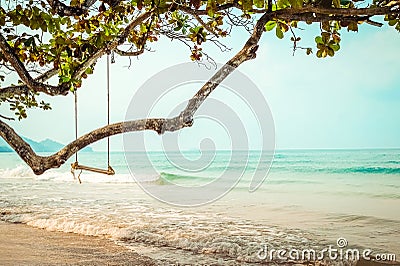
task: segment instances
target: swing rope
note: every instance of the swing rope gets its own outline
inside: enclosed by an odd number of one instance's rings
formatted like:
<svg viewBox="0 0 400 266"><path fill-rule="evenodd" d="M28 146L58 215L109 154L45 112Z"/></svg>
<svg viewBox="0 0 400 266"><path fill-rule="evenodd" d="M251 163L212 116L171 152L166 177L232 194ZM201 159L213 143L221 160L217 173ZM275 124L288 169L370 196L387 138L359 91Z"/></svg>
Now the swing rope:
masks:
<svg viewBox="0 0 400 266"><path fill-rule="evenodd" d="M74 94L75 105L74 103L75 109L75 140L79 139L78 138L78 103L77 92L75 89ZM78 152L76 152L75 155L75 161L78 162Z"/></svg>
<svg viewBox="0 0 400 266"><path fill-rule="evenodd" d="M107 166L108 166L107 170L87 166L79 165L78 160L78 150L75 154L75 163L71 163L71 172L75 178L73 179L78 179L79 183L81 183L80 176L83 170L85 170L109 175L113 175L116 173L113 169L110 164L110 137L107 137ZM107 83L107 125L110 125L110 61L109 54L107 54L107 69L106 73ZM74 92L75 124L75 139L78 140L78 97L76 89ZM75 174L75 170L80 170L80 172L76 178ZM114 55L112 54L111 62L115 61L114 60Z"/></svg>
<svg viewBox="0 0 400 266"><path fill-rule="evenodd" d="M107 125L110 125L110 69L109 54L107 54ZM107 137L107 162L109 168L110 166L110 137Z"/></svg>
<svg viewBox="0 0 400 266"><path fill-rule="evenodd" d="M75 140L79 139L78 138L78 103L77 92L75 89L74 94L74 100L75 126ZM82 172L82 168L80 171L77 177L75 174L75 171L78 165L78 150L75 154L75 163L71 164L71 172L74 178L74 180L77 178L80 184L82 183L80 177Z"/></svg>

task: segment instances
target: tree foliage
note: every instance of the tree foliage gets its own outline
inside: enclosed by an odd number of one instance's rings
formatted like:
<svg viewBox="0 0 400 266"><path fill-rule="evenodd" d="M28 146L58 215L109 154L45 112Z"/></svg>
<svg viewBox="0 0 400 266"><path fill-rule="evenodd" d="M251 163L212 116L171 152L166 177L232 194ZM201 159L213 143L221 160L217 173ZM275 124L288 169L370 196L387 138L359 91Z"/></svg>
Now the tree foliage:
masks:
<svg viewBox="0 0 400 266"><path fill-rule="evenodd" d="M52 95L63 94L81 87L82 81L93 73L97 59L106 53L115 52L124 56L136 56L146 51L148 43L157 41L162 35L172 39L178 39L189 46L191 60L201 60L204 54L201 44L207 41L219 42L219 37L224 37L236 27L248 27L262 14L271 14L269 20L265 24L265 31L274 31L277 38L282 39L286 34L290 34L295 48L302 37L295 36L295 29L299 27L299 22L311 23L316 22L320 23L321 35L315 38L316 46L315 55L319 57L333 56L340 48L340 30L358 31L358 24L365 22L380 25L370 20L373 15L384 15L388 24L400 30L399 1L375 0L365 8L356 8L358 2L346 0L216 0L199 1L136 0L128 1L108 0L98 1L92 0L16 1L8 0L0 7L1 48L0 63L4 74L0 75L3 86L0 90L0 101L9 104L10 109L20 119L27 117L26 108L38 107L50 110L50 104L36 101L39 92ZM17 86L5 83L5 75L16 71L19 77ZM40 84L54 75L58 76L58 83L52 86ZM49 76L35 82L31 75L46 74ZM306 47L306 53L311 54L313 49Z"/></svg>
<svg viewBox="0 0 400 266"><path fill-rule="evenodd" d="M79 89L83 83L96 69L96 61L106 54L115 53L121 56L138 56L148 51L150 43L165 37L183 42L192 60L201 61L208 57L202 46L206 42L212 42L223 50L226 46L220 41L238 27L242 27L249 31L249 39L244 40L244 47L227 64L235 68L243 62L255 57L260 37L263 33L274 34L280 39L287 35L293 43L294 50L302 48L309 55L313 54L320 58L333 56L340 50L341 31L358 31L360 23L368 23L374 26L382 26L374 18L379 15L391 26L400 32L400 0L377 0L367 3L356 0L176 0L34 0L27 1L7 0L1 1L0 14L0 104L9 106L10 113L0 114L2 119L27 118L27 109L34 108L51 109L50 104L39 99L41 94L54 95L65 95ZM301 47L298 28L305 29L311 23L318 23L320 27L320 35L315 37L315 47ZM193 114L207 95L196 103L190 114ZM4 133L2 137L10 143L12 139ZM192 123L186 118L188 126Z"/></svg>

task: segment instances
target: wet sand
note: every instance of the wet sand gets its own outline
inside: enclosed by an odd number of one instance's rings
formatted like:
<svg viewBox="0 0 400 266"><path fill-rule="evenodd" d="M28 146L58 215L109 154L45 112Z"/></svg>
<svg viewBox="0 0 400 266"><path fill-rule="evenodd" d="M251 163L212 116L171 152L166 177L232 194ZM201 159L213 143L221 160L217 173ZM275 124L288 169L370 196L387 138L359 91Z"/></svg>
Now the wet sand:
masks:
<svg viewBox="0 0 400 266"><path fill-rule="evenodd" d="M0 222L0 265L157 265L152 259L140 255L125 248L119 246L108 240L97 237L84 236L70 233L52 232L27 226L22 224L13 224Z"/></svg>
<svg viewBox="0 0 400 266"><path fill-rule="evenodd" d="M140 265L144 266L151 265L158 265L157 262L148 257L141 255L115 244L109 240L101 238L61 232L52 232L42 229L35 228L22 224L5 223L0 221L0 265L102 265ZM372 266L399 265L399 262L385 263L380 263L362 260L357 263L357 266ZM310 264L321 265L326 265L318 263L312 263ZM305 265L303 264L294 264L297 265Z"/></svg>

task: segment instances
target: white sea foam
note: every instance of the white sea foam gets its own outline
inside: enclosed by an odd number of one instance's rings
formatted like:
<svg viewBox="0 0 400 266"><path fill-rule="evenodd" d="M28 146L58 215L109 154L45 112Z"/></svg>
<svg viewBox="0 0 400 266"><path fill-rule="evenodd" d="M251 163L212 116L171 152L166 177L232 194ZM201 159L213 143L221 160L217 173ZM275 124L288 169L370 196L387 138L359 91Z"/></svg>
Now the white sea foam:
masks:
<svg viewBox="0 0 400 266"><path fill-rule="evenodd" d="M70 171L65 171L55 170L51 169L40 175L35 175L29 167L25 165L20 165L14 168L0 169L0 178L19 179L31 179L41 181L71 182L77 182L77 179L74 179L74 177ZM137 183L136 179L130 174L126 173L118 173L114 175L107 175L83 171L80 175L81 181L87 183ZM139 177L140 182L154 182L160 180L160 175L148 175L144 174ZM76 178L79 175L80 171L76 171L75 174Z"/></svg>
<svg viewBox="0 0 400 266"><path fill-rule="evenodd" d="M0 178L33 178L36 176L35 175L31 169L28 166L24 165L18 165L17 167L13 168L0 169Z"/></svg>
<svg viewBox="0 0 400 266"><path fill-rule="evenodd" d="M24 224L45 229L110 238L118 243L159 260L164 264L172 263L179 264L230 264L242 264L260 262L256 254L263 243L271 243L275 248L296 247L314 247L318 249L327 247L322 240L334 245L331 238L342 236L352 237L349 241L350 245L357 244L377 250L393 252L399 250L398 212L399 198L394 197L376 198L371 196L377 193L398 195L399 179L392 175L367 175L359 173L352 175L341 173L330 174L324 173L311 173L308 169L309 163L291 163L287 158L298 158L290 153L286 153L277 164L284 167L284 170L276 170L257 193L249 194L244 188L236 189L219 201L201 208L181 209L159 203L146 194L135 184L135 180L120 165L116 175L109 176L87 172L81 173L82 185L73 179L68 167L48 171L39 176L34 175L29 167L8 163L9 157L0 157L0 179L0 220ZM319 160L325 160L328 166L332 156L326 158L318 153L310 153L311 161L319 164ZM142 174L141 178L160 186L159 176ZM88 162L96 165L97 157ZM167 166L164 171L174 173ZM287 229L289 226L302 229ZM364 194L356 194L356 189ZM209 171L203 174L208 177ZM304 170L298 172L299 167ZM146 169L139 169L146 173ZM304 159L302 154L299 158Z"/></svg>
<svg viewBox="0 0 400 266"><path fill-rule="evenodd" d="M166 253L162 248L169 248L168 253L178 250L187 251L196 256L203 256L202 259L217 260L221 258L227 258L234 261L253 262L259 261L256 255L261 243L268 238L275 242L279 242L283 245L301 243L306 238L300 234L294 234L282 231L276 228L266 226L259 228L246 222L239 222L213 214L203 215L193 214L189 215L178 211L162 209L134 208L135 213L125 212L123 221L118 218L123 212L117 211L115 215L101 213L94 204L90 209L77 209L66 211L49 209L45 210L38 208L27 212L22 209L12 208L2 215L0 219L12 222L25 223L31 226L53 231L59 231L94 236L101 236L113 239L123 246L135 248L139 245L143 250L146 246L153 251L153 258L162 259ZM289 242L285 242L285 236L291 234ZM253 236L254 231L259 233ZM132 220L128 222L129 215Z"/></svg>
<svg viewBox="0 0 400 266"><path fill-rule="evenodd" d="M135 182L135 181L130 174L122 174L108 175L93 173L86 172L82 172L80 176L81 181L87 183L130 183ZM69 177L71 180L72 176L71 173L69 173ZM78 176L79 172L79 171L74 175Z"/></svg>

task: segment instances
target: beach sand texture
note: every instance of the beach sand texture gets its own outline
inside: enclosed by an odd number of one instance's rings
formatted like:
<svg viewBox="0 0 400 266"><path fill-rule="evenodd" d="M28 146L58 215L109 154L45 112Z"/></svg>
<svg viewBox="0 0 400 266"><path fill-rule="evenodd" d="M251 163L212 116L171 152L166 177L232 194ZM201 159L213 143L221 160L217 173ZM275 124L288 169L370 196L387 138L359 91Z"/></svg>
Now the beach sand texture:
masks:
<svg viewBox="0 0 400 266"><path fill-rule="evenodd" d="M157 265L161 265L159 261L157 262L145 256L140 255L130 250L115 244L111 241L102 238L86 236L70 233L58 232L54 232L36 228L21 224L4 223L0 221L0 265L100 265L140 265L144 266ZM380 263L361 260L355 266L372 266L399 265L398 262L384 263ZM320 262L311 263L305 265L326 265ZM306 264L290 264L293 266Z"/></svg>
<svg viewBox="0 0 400 266"><path fill-rule="evenodd" d="M27 226L22 224L0 223L0 265L146 265L157 265L151 259L119 246L106 239L69 233L52 232Z"/></svg>

